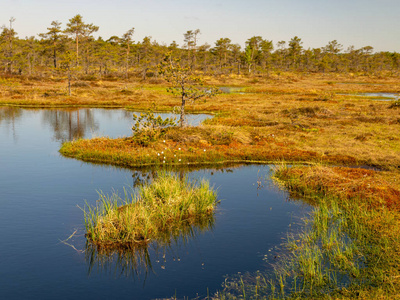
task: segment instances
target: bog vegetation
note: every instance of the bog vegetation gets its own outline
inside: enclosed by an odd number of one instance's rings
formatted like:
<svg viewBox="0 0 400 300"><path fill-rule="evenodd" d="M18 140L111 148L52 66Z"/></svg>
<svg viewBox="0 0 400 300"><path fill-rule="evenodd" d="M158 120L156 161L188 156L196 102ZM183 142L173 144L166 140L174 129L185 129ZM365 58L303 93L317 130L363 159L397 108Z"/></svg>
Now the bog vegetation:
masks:
<svg viewBox="0 0 400 300"><path fill-rule="evenodd" d="M56 20L40 38L19 38L11 26L2 28L0 39L0 105L32 107L69 107L69 119L73 121L75 107L117 107L140 112L133 117L132 136L115 139L103 137L65 142L60 151L63 155L87 161L131 167L146 166L218 164L227 163L297 163L310 165L278 169L275 176L292 195L316 206L315 210L306 221L305 231L287 240L288 257L277 266L276 273L268 277L258 274L248 280L227 281L225 287L216 297L229 298L295 297L312 298L320 297L353 298L396 297L400 289L399 274L400 149L399 54L388 52L374 53L372 47L344 49L336 40L318 49L304 49L300 37L294 37L288 42L280 41L276 44L259 36L249 37L243 49L228 38L221 38L212 45L198 45L200 30L186 31L181 48L176 42L168 46L147 38L134 43L134 28L130 29L121 37L114 36L107 40L92 37L99 27L84 22L82 16L76 15L64 26ZM197 201L177 203L178 207L174 206L162 207L170 199L186 199L185 191L194 188L189 182L179 180L164 187L172 189L167 193L183 193L173 198L162 191L163 198L153 193L158 183L142 189L138 198L123 199L101 195L103 205L85 210L88 236L95 245L108 244L131 245L166 239L176 231L185 230L182 222L190 226L198 221L200 227L210 225L201 218L193 217ZM185 126L184 113L208 113L214 116L197 127ZM216 195L204 183L201 188L209 202L202 204L200 215L210 217ZM177 112L181 120L156 118L156 112ZM13 114L13 110L0 107L0 125L2 114ZM367 97L368 93L388 95L395 98ZM140 220L140 226L124 221L132 219L131 214ZM355 165L374 169L354 169ZM164 180L177 180L168 176Z"/></svg>

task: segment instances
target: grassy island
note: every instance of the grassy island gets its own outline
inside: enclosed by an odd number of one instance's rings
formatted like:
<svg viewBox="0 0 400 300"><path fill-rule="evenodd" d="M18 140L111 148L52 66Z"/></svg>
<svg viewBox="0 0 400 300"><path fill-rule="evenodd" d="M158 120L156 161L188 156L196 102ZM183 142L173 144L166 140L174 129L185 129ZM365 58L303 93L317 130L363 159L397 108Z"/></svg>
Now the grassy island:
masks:
<svg viewBox="0 0 400 300"><path fill-rule="evenodd" d="M136 196L125 194L125 199L121 199L116 193L110 196L102 195L100 203L96 208L88 206L84 210L86 231L88 239L98 247L127 248L133 248L137 246L142 246L154 241L169 243L174 236L178 236L192 226L207 227L212 222L217 196L215 191L210 187L208 182L204 180L197 185L190 180L162 172L151 184L140 186Z"/></svg>

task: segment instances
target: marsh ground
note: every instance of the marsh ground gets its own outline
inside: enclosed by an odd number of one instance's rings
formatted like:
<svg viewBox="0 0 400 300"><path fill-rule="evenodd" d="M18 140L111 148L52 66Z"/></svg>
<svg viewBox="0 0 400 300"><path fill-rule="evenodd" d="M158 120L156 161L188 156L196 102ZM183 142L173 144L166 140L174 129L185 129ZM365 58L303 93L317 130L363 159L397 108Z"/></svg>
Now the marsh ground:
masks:
<svg viewBox="0 0 400 300"><path fill-rule="evenodd" d="M378 263L382 275L374 282L379 285L384 283L384 295L389 296L396 295L399 275L394 258L398 256L398 241L397 234L399 226L395 221L388 224L385 220L397 220L400 185L400 110L394 101L382 101L357 95L364 93L400 93L400 80L396 78L329 74L299 74L285 73L268 77L230 77L206 78L207 83L222 87L236 87L205 102L190 103L187 107L187 112L209 113L215 116L198 127L168 129L162 138L143 145L129 138L112 139L105 137L64 143L61 154L87 161L129 166L172 164L211 164L229 162L250 162L265 163L269 162L300 163L354 167L359 166L374 167L382 171L352 171L348 168L317 167L299 171L293 170L281 178L288 183L285 188L299 190L305 195L333 196L339 202L363 201L374 205L364 206L367 212L374 211L362 219L362 224L369 229L365 250L372 245L384 254L385 261L375 257L375 251L370 257L370 263ZM149 82L93 81L78 81L73 84L73 96L66 96L66 83L61 80L40 81L23 78L3 78L0 92L0 104L5 105L44 107L77 106L104 107L122 107L132 110L172 111L180 102L166 92L166 85L160 79ZM378 295L382 289L376 287L363 287L364 295ZM383 247L378 237L385 235L387 243ZM348 211L355 207L342 205L341 209ZM356 295L356 291L348 296Z"/></svg>

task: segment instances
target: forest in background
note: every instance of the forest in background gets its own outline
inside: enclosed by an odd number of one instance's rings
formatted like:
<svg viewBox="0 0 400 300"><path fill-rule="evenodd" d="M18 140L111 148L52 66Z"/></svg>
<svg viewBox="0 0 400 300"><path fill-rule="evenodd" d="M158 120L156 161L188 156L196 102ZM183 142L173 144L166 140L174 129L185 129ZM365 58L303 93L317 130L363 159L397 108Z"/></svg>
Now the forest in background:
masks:
<svg viewBox="0 0 400 300"><path fill-rule="evenodd" d="M53 21L44 33L39 33L37 37L18 38L18 34L13 28L14 18L9 19L9 26L1 27L0 42L0 73L43 78L68 74L87 80L92 80L112 78L137 79L158 78L157 67L168 52L180 60L181 64L188 66L194 71L207 75L215 76L236 74L269 76L273 72L277 74L288 71L318 73L334 72L379 75L397 75L400 68L400 54L395 52L374 52L370 45L357 49L352 45L346 49L336 40L331 41L325 47L304 49L302 39L296 36L289 41L278 41L274 47L274 42L258 36L249 37L243 49L239 44L233 44L229 38L220 38L212 45L199 43L200 29L190 30L183 34L183 45L178 45L175 41L168 45L159 43L148 36L141 41L134 42L134 27L121 36L113 36L106 40L101 37L95 38L93 34L100 28L96 25L85 23L82 16L77 14L63 27L61 22Z"/></svg>

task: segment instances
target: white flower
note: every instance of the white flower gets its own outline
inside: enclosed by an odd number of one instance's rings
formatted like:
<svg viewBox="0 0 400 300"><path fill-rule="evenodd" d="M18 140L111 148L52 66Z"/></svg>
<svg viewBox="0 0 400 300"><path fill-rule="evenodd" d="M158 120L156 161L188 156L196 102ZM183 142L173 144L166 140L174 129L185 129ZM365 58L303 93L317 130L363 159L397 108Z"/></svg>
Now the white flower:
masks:
<svg viewBox="0 0 400 300"><path fill-rule="evenodd" d="M204 149L204 151L205 153L206 149Z"/></svg>
<svg viewBox="0 0 400 300"><path fill-rule="evenodd" d="M158 156L161 156L159 155L161 154L157 153Z"/></svg>
<svg viewBox="0 0 400 300"><path fill-rule="evenodd" d="M165 140L162 141L165 143Z"/></svg>
<svg viewBox="0 0 400 300"><path fill-rule="evenodd" d="M178 150L181 150L181 148L178 148Z"/></svg>
<svg viewBox="0 0 400 300"><path fill-rule="evenodd" d="M180 163L181 159L179 159L179 161Z"/></svg>
<svg viewBox="0 0 400 300"><path fill-rule="evenodd" d="M163 150L161 153L162 154L164 154Z"/></svg>
<svg viewBox="0 0 400 300"><path fill-rule="evenodd" d="M165 160L162 162L165 163Z"/></svg>

